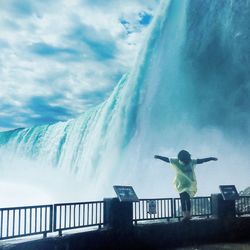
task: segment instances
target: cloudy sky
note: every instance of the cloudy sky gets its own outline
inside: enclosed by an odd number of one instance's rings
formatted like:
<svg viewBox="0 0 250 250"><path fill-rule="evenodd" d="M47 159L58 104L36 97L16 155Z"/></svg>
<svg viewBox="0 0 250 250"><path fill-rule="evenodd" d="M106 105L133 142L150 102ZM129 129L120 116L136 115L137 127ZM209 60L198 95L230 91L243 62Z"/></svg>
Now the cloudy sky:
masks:
<svg viewBox="0 0 250 250"><path fill-rule="evenodd" d="M0 0L0 127L0 131L21 127L29 127L73 118L106 99L123 74L127 72L134 65L137 53L141 46L150 23L161 0L57 0L53 1L47 0Z"/></svg>

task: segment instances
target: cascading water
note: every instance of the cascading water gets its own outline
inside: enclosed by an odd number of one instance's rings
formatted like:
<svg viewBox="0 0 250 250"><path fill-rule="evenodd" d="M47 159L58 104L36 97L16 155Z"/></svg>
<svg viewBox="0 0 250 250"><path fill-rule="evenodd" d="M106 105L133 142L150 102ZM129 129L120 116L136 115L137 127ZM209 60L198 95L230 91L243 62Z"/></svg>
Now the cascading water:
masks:
<svg viewBox="0 0 250 250"><path fill-rule="evenodd" d="M180 149L185 148L194 153L194 157L204 157L212 155L219 157L219 162L197 170L200 194L215 192L219 184L236 184L240 189L249 184L249 166L247 162L247 152L250 148L248 140L250 133L250 79L249 70L250 62L249 27L250 1L184 0L162 1L157 17L152 22L150 33L142 49L136 64L132 71L121 79L111 95L104 103L75 119L65 122L22 129L0 133L0 167L12 177L12 173L27 165L32 169L40 169L39 176L48 185L46 172L48 172L52 183L47 192L53 192L58 183L54 180L62 178L66 190L72 188L75 193L82 193L77 197L103 198L104 195L112 195L112 184L129 184L134 186L140 196L173 196L174 192L172 184L173 173L164 164L153 159L153 154L161 154L174 157ZM74 199L73 195L66 199Z"/></svg>

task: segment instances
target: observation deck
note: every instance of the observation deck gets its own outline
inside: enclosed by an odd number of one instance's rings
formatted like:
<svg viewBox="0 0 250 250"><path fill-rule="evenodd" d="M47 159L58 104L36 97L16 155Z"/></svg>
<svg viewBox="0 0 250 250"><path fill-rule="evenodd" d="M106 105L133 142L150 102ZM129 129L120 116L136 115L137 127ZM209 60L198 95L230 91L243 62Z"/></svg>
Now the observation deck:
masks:
<svg viewBox="0 0 250 250"><path fill-rule="evenodd" d="M250 241L249 233L250 225L250 196L240 196L239 200L227 202L222 199L220 194L203 197L196 197L192 199L192 217L190 221L182 222L180 198L160 198L140 199L135 202L119 202L118 198L105 199L101 201L50 204L35 206L0 208L0 249L18 250L43 249L49 250L94 249L178 249L178 247L198 246L223 242L230 242L236 244L241 244L238 242Z"/></svg>

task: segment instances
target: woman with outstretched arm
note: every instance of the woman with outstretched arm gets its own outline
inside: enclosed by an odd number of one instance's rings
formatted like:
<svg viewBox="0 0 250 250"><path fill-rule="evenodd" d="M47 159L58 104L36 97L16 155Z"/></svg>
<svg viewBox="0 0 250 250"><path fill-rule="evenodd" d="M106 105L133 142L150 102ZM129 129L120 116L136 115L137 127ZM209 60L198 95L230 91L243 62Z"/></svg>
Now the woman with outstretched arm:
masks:
<svg viewBox="0 0 250 250"><path fill-rule="evenodd" d="M174 168L176 172L176 175L174 180L174 184L180 196L183 215L183 220L189 220L191 217L191 203L190 198L194 197L197 191L197 183L195 174L194 169L197 164L201 164L210 161L217 161L218 159L214 157L211 157L199 159L191 159L191 156L189 152L185 150L182 150L178 153L177 158L170 158L162 156L156 155L154 157L155 159L159 159L166 162L171 164Z"/></svg>

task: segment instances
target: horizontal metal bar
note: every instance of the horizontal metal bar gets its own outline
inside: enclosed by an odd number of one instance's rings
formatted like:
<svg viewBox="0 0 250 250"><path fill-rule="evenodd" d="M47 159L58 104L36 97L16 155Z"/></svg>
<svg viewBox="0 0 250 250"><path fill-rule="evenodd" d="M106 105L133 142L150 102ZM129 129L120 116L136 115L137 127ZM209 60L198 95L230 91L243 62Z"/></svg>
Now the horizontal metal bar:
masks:
<svg viewBox="0 0 250 250"><path fill-rule="evenodd" d="M8 207L0 208L0 211L15 210L28 209L43 208L50 207L52 206L53 208L53 205L38 205L36 206L30 206L14 207Z"/></svg>
<svg viewBox="0 0 250 250"><path fill-rule="evenodd" d="M104 201L91 201L87 202L80 202L66 203L57 203L53 205L55 206L61 206L72 205L76 205L89 204L104 203Z"/></svg>
<svg viewBox="0 0 250 250"><path fill-rule="evenodd" d="M35 232L27 234L16 235L12 236L7 236L9 237L3 236L5 237L0 238L0 240L4 240L8 239L17 238L29 236L37 235L51 232L49 231L43 231L41 232L36 232L35 234Z"/></svg>
<svg viewBox="0 0 250 250"><path fill-rule="evenodd" d="M144 199L139 199L139 201L152 200L171 200L174 198L142 198ZM135 200L135 202L136 202L136 201Z"/></svg>
<svg viewBox="0 0 250 250"><path fill-rule="evenodd" d="M170 219L174 217L160 217L158 218L145 218L137 219L133 219L133 221L144 221L155 220L159 220Z"/></svg>
<svg viewBox="0 0 250 250"><path fill-rule="evenodd" d="M70 227L60 228L55 229L54 232L62 231L67 230L77 229L82 228L90 227L95 226L102 226L105 224L103 223L98 223L94 224L90 224L81 226Z"/></svg>

